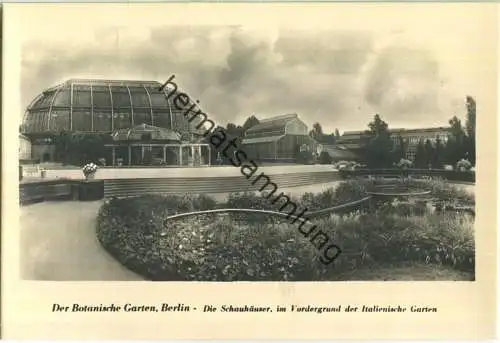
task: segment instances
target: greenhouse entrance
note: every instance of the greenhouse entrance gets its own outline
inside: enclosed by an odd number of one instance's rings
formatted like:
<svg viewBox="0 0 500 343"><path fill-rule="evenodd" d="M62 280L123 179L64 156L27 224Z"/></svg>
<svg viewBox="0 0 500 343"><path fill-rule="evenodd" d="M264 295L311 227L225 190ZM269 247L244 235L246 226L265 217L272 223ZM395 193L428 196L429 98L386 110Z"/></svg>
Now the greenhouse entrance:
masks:
<svg viewBox="0 0 500 343"><path fill-rule="evenodd" d="M106 155L111 157L111 166L206 166L210 165L210 144L181 142L181 137L176 131L143 124L130 129L119 129L112 134L113 144L105 144Z"/></svg>

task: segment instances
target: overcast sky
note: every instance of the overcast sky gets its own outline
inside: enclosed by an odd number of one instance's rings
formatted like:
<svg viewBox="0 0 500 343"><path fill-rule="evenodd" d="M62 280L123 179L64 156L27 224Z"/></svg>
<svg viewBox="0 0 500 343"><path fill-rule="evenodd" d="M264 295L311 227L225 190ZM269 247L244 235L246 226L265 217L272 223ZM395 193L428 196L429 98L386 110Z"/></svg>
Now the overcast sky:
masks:
<svg viewBox="0 0 500 343"><path fill-rule="evenodd" d="M464 118L465 112L464 101L466 95L476 96L480 108L482 79L491 73L487 39L491 25L485 16L489 8L461 4L432 6L358 5L272 6L256 5L170 5L141 7L101 5L90 7L77 6L57 7L45 5L42 16L39 7L26 6L19 12L22 53L21 94L23 108L43 89L70 78L136 79L164 81L174 73L177 84L192 98L198 99L203 110L222 125L229 121L242 124L243 119L253 114L260 118L295 112L310 126L318 120L327 132L337 128L341 131L363 129L374 114L378 113L393 127L414 127L445 126L452 115Z"/></svg>

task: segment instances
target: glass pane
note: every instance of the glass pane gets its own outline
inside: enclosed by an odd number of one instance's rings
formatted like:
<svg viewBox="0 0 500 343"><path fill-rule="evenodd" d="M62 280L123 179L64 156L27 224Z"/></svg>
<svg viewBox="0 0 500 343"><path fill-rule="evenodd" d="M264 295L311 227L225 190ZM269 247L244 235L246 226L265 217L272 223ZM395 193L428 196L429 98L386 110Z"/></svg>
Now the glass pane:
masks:
<svg viewBox="0 0 500 343"><path fill-rule="evenodd" d="M166 99L166 95L162 93L158 93L157 90L154 94L151 90L150 92L151 100L153 107L168 107L167 101Z"/></svg>
<svg viewBox="0 0 500 343"><path fill-rule="evenodd" d="M32 132L34 128L34 118L33 113L30 112L26 114L25 121L26 131L28 132Z"/></svg>
<svg viewBox="0 0 500 343"><path fill-rule="evenodd" d="M167 128L171 128L170 117L170 113L166 110L153 110L153 125L158 127Z"/></svg>
<svg viewBox="0 0 500 343"><path fill-rule="evenodd" d="M127 107L131 107L130 99L130 95L127 88L125 87L113 87L111 88L112 92L112 98L113 106L114 108Z"/></svg>
<svg viewBox="0 0 500 343"><path fill-rule="evenodd" d="M41 131L47 131L48 129L48 111L43 111L38 114L38 130Z"/></svg>
<svg viewBox="0 0 500 343"><path fill-rule="evenodd" d="M83 85L75 84L73 87L74 90L79 91L85 91L89 92L91 88L90 85Z"/></svg>
<svg viewBox="0 0 500 343"><path fill-rule="evenodd" d="M54 95L54 91L53 91L43 95L34 105L33 108L49 107L52 101L52 99Z"/></svg>
<svg viewBox="0 0 500 343"><path fill-rule="evenodd" d="M32 132L39 132L39 113L37 110L36 112L32 112Z"/></svg>
<svg viewBox="0 0 500 343"><path fill-rule="evenodd" d="M55 110L51 112L50 122L49 127L50 125L50 131L60 132L63 131L68 131L70 127L69 114L69 110Z"/></svg>
<svg viewBox="0 0 500 343"><path fill-rule="evenodd" d="M46 126L46 123L43 122L46 120L46 116L47 112L45 111L41 112L34 112L32 113L33 119L33 126L32 131L35 132L42 132Z"/></svg>
<svg viewBox="0 0 500 343"><path fill-rule="evenodd" d="M65 89L60 91L59 91L56 96L56 98L53 104L53 106L70 106L70 91L69 89Z"/></svg>
<svg viewBox="0 0 500 343"><path fill-rule="evenodd" d="M189 131L190 126L188 121L184 116L184 111L178 110L172 108L173 121L174 129L180 131ZM196 127L197 122L196 118L195 120L194 118L193 123Z"/></svg>
<svg viewBox="0 0 500 343"><path fill-rule="evenodd" d="M94 108L97 107L111 107L111 100L110 96L109 89L95 91L97 90L93 89L93 98Z"/></svg>
<svg viewBox="0 0 500 343"><path fill-rule="evenodd" d="M134 107L150 107L150 104L148 95L146 91L143 87L129 87L130 90L132 98L132 103Z"/></svg>
<svg viewBox="0 0 500 343"><path fill-rule="evenodd" d="M130 128L132 126L131 121L131 114L129 110L119 109L118 109L114 111L114 129L126 128Z"/></svg>
<svg viewBox="0 0 500 343"><path fill-rule="evenodd" d="M152 125L151 120L151 114L150 110L142 109L134 109L134 114L133 112L134 120L134 125L139 125L144 123L148 125Z"/></svg>
<svg viewBox="0 0 500 343"><path fill-rule="evenodd" d="M90 107L91 105L91 98L90 91L88 91L74 90L73 97L73 106L77 106Z"/></svg>
<svg viewBox="0 0 500 343"><path fill-rule="evenodd" d="M91 114L89 110L82 110L74 109L72 115L72 130L75 131L91 131Z"/></svg>
<svg viewBox="0 0 500 343"><path fill-rule="evenodd" d="M111 111L95 110L94 111L94 131L101 132L107 132L112 131L111 120Z"/></svg>
<svg viewBox="0 0 500 343"><path fill-rule="evenodd" d="M26 115L26 131L31 132L33 131L33 126L35 118L31 112Z"/></svg>

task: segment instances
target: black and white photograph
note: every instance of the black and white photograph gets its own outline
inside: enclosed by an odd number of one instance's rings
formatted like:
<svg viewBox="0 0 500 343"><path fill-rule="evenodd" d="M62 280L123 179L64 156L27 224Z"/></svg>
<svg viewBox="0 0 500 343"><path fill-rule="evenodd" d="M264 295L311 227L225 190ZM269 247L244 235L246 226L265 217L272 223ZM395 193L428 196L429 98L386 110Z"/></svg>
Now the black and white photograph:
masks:
<svg viewBox="0 0 500 343"><path fill-rule="evenodd" d="M19 204L20 208L19 247L20 278L28 281L208 281L212 282L263 281L349 282L354 281L476 281L476 258L476 116L495 116L481 111L484 94L483 82L488 58L478 22L479 10L461 11L455 7L415 11L415 16L398 14L371 17L369 9L353 7L331 21L254 21L202 24L187 19L176 23L140 16L90 16L70 7L47 7L51 21L34 6L23 9L20 37L20 113L8 113L18 117ZM486 155L479 168L492 161Z"/></svg>

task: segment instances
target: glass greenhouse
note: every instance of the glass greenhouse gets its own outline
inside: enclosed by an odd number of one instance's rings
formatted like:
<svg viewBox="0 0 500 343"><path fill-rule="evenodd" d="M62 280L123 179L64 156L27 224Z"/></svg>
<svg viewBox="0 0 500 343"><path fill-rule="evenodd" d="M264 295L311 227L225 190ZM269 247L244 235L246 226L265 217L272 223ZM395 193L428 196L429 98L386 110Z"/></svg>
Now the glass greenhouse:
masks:
<svg viewBox="0 0 500 343"><path fill-rule="evenodd" d="M83 80L73 79L46 90L32 101L26 111L21 130L24 134L71 132L99 132L103 133L144 124L185 132L196 132L195 125L191 125L184 117L182 110L178 110L172 103L173 96L168 97L167 89L160 91L161 83L152 81Z"/></svg>
<svg viewBox="0 0 500 343"><path fill-rule="evenodd" d="M197 165L210 164L210 145L203 143L204 127L196 128L200 121L199 116L190 123L186 112L190 111L193 115L200 109L196 106L188 105L184 108L178 109L180 101L175 101L177 90L163 88L160 82L148 81L93 80L72 79L46 90L35 98L27 108L20 130L31 142L31 156L33 160L43 162L61 162L69 164L77 164L100 161L102 165L110 166L133 165Z"/></svg>

